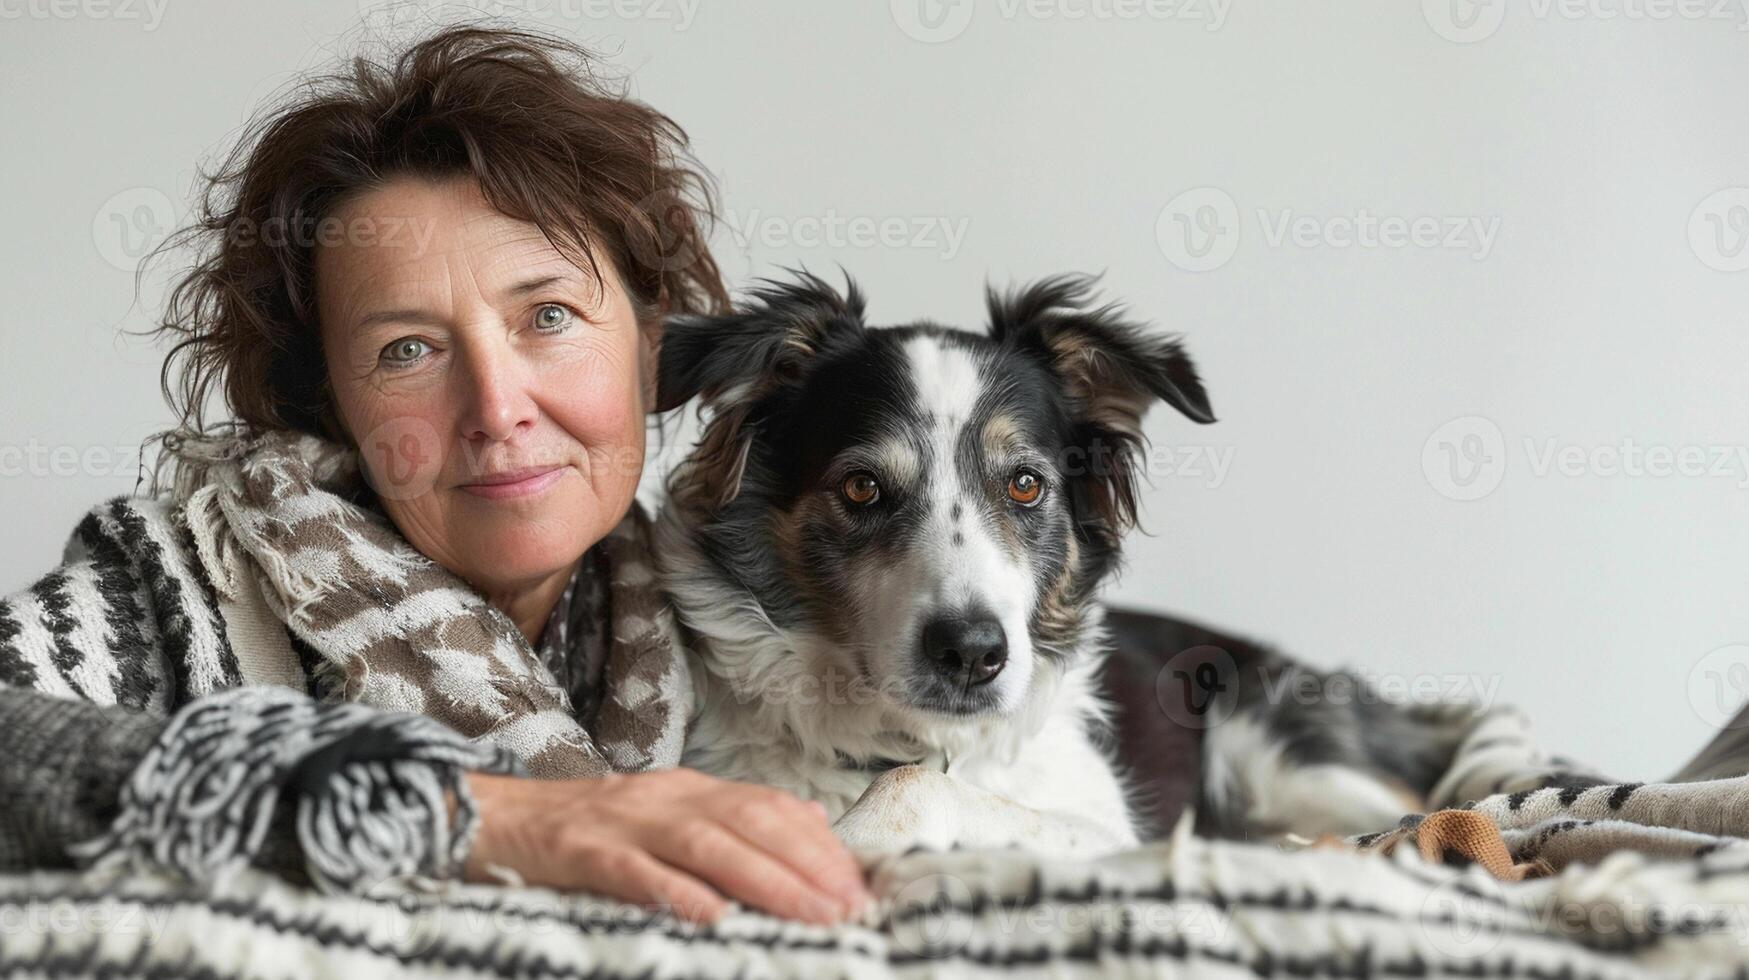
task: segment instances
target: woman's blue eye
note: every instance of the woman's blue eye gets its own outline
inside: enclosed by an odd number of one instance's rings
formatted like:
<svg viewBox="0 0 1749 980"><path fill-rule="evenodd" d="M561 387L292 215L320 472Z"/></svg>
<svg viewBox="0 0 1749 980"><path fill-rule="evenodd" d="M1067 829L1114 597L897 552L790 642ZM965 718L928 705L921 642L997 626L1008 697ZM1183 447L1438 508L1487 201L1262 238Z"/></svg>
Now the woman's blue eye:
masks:
<svg viewBox="0 0 1749 980"><path fill-rule="evenodd" d="M547 304L538 308L535 314L535 325L537 329L549 332L556 332L569 326L572 316L571 311L563 306L555 304Z"/></svg>
<svg viewBox="0 0 1749 980"><path fill-rule="evenodd" d="M382 353L381 360L392 364L403 365L416 361L429 351L429 347L424 341L414 338L403 338L388 345Z"/></svg>

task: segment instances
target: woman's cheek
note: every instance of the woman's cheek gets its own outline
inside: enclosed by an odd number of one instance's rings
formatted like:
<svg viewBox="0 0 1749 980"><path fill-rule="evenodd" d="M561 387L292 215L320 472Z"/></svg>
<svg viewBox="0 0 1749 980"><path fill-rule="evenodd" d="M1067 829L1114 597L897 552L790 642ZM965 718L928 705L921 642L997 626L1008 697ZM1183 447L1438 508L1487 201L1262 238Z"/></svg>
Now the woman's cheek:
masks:
<svg viewBox="0 0 1749 980"><path fill-rule="evenodd" d="M413 393L399 397L374 396L358 406L349 422L368 482L380 498L391 501L411 501L433 492L445 468L445 456L450 447L427 400Z"/></svg>
<svg viewBox="0 0 1749 980"><path fill-rule="evenodd" d="M635 350L622 350L620 345L599 339L585 345L572 361L551 374L551 397L548 401L555 419L576 441L591 450L628 445L634 438L641 454L644 426Z"/></svg>

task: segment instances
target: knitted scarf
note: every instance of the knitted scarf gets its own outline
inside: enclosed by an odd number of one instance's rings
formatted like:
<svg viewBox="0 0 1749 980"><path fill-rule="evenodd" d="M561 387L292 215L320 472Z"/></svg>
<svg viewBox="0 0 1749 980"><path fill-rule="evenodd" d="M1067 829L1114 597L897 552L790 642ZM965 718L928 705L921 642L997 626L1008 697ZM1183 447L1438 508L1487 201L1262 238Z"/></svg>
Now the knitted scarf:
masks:
<svg viewBox="0 0 1749 980"><path fill-rule="evenodd" d="M670 767L678 764L691 689L673 617L657 588L649 553L650 521L637 505L600 544L610 573L611 638L593 731L586 731L575 716L568 696L511 620L457 576L415 550L371 501L355 451L308 435L275 432L231 437L166 437L164 462L171 463L170 494L182 505L195 549L214 586L247 681L290 684L310 674L324 698L425 715L468 737L509 748L537 778L563 778ZM297 644L235 640L285 634L287 628Z"/></svg>

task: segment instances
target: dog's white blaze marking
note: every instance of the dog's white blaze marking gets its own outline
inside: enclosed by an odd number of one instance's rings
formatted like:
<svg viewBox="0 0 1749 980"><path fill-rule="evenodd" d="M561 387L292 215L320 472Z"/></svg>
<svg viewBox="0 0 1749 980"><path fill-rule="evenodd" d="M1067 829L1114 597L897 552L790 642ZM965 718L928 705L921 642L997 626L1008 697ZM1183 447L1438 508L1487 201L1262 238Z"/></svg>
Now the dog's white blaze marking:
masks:
<svg viewBox="0 0 1749 980"><path fill-rule="evenodd" d="M982 514L984 495L981 486L966 486L955 455L985 385L969 352L926 336L910 340L904 345L921 411L934 422L927 430L926 455L921 463L929 481L929 511L922 540L911 625L917 629L931 613L981 607L999 618L1008 639L1009 665L995 682L997 693L1010 705L1024 696L1032 665L1028 624L1032 586L1030 574L1008 556ZM956 504L961 508L957 521L952 515Z"/></svg>

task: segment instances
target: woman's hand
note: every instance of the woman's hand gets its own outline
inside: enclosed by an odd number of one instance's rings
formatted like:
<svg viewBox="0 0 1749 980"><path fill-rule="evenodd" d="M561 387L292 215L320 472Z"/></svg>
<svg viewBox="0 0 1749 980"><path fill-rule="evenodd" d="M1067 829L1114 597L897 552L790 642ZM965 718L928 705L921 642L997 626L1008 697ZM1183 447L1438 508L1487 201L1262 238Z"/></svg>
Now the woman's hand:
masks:
<svg viewBox="0 0 1749 980"><path fill-rule="evenodd" d="M464 872L469 880L490 881L489 865L515 870L527 883L569 891L587 891L634 903L663 905L684 920L717 921L731 899L783 917L824 924L839 922L859 914L870 898L857 863L832 832L823 807L768 787L717 779L687 768L589 779L545 781L469 772L466 777L479 810L478 832Z"/></svg>

